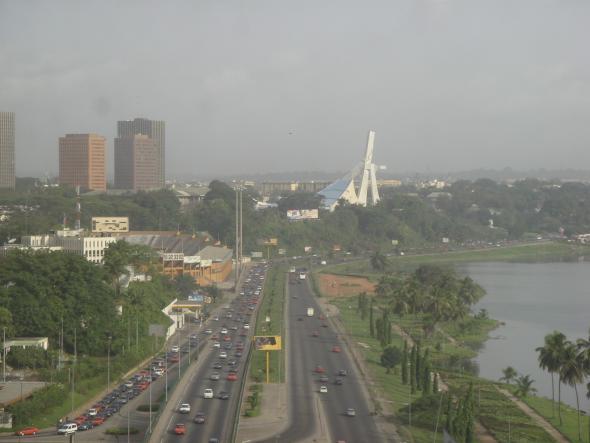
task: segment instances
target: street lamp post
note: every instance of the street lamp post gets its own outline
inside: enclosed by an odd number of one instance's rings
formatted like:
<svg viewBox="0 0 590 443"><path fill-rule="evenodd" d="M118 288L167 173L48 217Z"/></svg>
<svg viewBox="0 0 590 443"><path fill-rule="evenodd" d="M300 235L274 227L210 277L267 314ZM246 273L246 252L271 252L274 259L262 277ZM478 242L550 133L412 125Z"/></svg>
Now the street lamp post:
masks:
<svg viewBox="0 0 590 443"><path fill-rule="evenodd" d="M110 390L110 356L111 340L112 338L109 334L108 339L107 359L107 390Z"/></svg>
<svg viewBox="0 0 590 443"><path fill-rule="evenodd" d="M6 344L5 346L6 338L6 327L3 327L3 382L6 383Z"/></svg>

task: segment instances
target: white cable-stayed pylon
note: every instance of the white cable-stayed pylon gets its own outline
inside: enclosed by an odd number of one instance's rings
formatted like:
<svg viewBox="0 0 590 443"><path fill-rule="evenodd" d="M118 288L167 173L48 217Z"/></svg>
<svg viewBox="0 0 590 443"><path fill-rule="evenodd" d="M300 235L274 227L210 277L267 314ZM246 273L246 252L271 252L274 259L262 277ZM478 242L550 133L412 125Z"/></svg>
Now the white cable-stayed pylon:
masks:
<svg viewBox="0 0 590 443"><path fill-rule="evenodd" d="M375 166L373 163L373 155L375 132L371 130L368 134L367 144L363 166L362 177L360 187L358 194L358 204L365 206L367 205L367 197L369 185L369 182L371 182L372 203L375 204L379 199L376 180L375 170Z"/></svg>

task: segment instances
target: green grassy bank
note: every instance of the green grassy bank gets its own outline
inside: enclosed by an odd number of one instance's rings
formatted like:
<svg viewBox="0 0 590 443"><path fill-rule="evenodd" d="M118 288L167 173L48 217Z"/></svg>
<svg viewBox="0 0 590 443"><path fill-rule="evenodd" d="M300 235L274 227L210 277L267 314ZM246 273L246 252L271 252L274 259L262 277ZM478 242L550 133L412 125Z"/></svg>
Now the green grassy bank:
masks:
<svg viewBox="0 0 590 443"><path fill-rule="evenodd" d="M408 333L422 336L422 349L430 348L434 370L440 373L454 395L458 397L466 390L468 385L473 382L476 395L476 417L500 443L509 442L548 443L554 441L547 433L513 403L496 389L497 383L468 374L463 366L464 362L475 354L475 350L461 344L469 340L475 342L486 337L490 327L493 327L493 321L485 319L468 321L479 323L463 330L459 327L449 328L449 325L441 325L445 333L453 337L457 344L450 343L448 339L434 334L433 338L425 338L421 335L419 318L394 318L394 322L403 329L408 328ZM410 394L410 386L402 383L399 366L388 375L380 363L381 346L378 340L370 336L368 318L362 319L356 309L356 297L333 300L333 304L338 307L346 333L351 335L365 361L370 376L375 383L371 396L391 405L394 415L392 419L397 424L404 439L411 442L422 443L432 442L439 409L439 396L434 394L425 399L420 391ZM404 339L397 333L392 333L392 345L402 349ZM444 416L441 416L438 427L439 434L444 423ZM412 403L411 419L408 404ZM457 368L452 369L452 362L456 362ZM438 441L442 441L442 434L438 435Z"/></svg>
<svg viewBox="0 0 590 443"><path fill-rule="evenodd" d="M453 264L475 262L511 261L515 262L558 261L572 259L590 252L590 247L584 245L561 242L541 242L489 248L477 250L466 250L432 253L388 257L389 266L388 270L396 271L400 270L411 269L423 264ZM355 261L324 267L321 272L348 275L364 275L376 280L381 274L374 271L368 259Z"/></svg>

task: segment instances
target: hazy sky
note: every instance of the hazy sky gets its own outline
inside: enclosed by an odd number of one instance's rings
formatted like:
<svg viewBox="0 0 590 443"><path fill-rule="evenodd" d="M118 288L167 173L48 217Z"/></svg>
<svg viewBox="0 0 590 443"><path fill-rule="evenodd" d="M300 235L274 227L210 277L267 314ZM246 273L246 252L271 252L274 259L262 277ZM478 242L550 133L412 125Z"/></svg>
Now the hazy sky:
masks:
<svg viewBox="0 0 590 443"><path fill-rule="evenodd" d="M108 137L108 172L112 176L112 152L117 120L143 116L167 121L167 176L190 173L200 175L308 170L345 171L361 158L368 129L376 130L375 161L393 171L452 171L475 168L590 168L590 2L586 0L364 0L124 1L34 1L0 0L0 109L17 112L17 176L58 172L58 136L74 132L96 132Z"/></svg>

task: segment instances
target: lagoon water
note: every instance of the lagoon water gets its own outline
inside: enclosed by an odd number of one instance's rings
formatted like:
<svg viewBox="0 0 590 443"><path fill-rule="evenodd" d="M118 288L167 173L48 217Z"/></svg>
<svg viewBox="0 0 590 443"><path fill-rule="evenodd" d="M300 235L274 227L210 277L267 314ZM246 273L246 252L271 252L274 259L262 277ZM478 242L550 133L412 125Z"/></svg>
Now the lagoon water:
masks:
<svg viewBox="0 0 590 443"><path fill-rule="evenodd" d="M459 266L458 271L468 275L486 289L487 294L474 309L477 311L483 308L487 309L490 316L506 324L491 332L491 338L485 344L476 360L480 368L480 376L496 380L502 376L501 369L512 365L520 374L531 374L539 394L551 398L551 380L549 374L539 370L535 348L543 345L545 335L555 330L561 331L572 341L582 337L588 338L588 330L590 326L590 263L581 261L570 263L475 263ZM562 386L562 400L575 407L576 400L573 388ZM585 386L579 386L580 409L589 409Z"/></svg>

